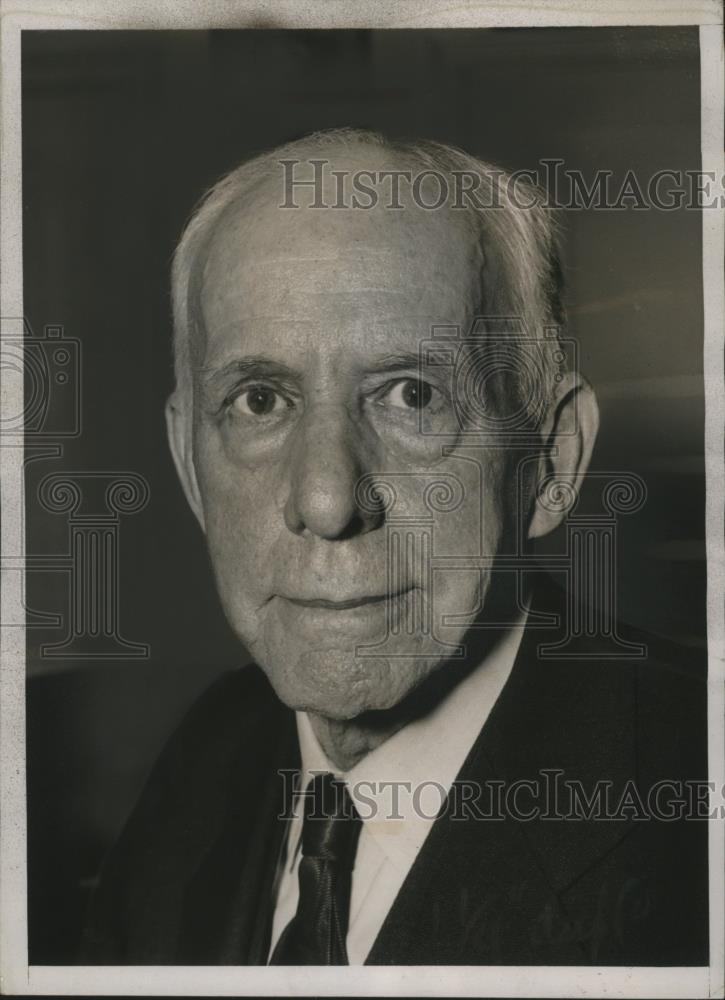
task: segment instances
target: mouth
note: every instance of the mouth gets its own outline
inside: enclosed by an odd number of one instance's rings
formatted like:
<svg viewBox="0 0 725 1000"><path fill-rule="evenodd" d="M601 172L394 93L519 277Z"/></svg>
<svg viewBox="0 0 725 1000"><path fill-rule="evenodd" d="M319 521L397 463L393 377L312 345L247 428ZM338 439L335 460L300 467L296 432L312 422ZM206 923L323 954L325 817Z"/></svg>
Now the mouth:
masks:
<svg viewBox="0 0 725 1000"><path fill-rule="evenodd" d="M413 587L408 587L395 592L376 595L365 595L344 600L332 600L321 598L303 598L284 596L284 599L294 605L301 607L341 611L377 604L384 604L388 601L396 599L411 591Z"/></svg>

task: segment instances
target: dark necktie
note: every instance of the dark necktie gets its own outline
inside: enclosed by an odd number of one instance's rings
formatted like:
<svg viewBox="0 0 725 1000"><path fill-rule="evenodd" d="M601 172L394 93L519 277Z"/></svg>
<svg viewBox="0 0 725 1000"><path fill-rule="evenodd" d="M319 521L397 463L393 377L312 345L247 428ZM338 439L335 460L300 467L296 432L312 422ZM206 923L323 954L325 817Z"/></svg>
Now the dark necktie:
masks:
<svg viewBox="0 0 725 1000"><path fill-rule="evenodd" d="M302 856L299 863L299 898L296 914L284 930L270 959L271 965L348 965L346 942L349 918L351 879L358 839L362 823L345 785L330 773L316 775L306 790L302 840Z"/></svg>

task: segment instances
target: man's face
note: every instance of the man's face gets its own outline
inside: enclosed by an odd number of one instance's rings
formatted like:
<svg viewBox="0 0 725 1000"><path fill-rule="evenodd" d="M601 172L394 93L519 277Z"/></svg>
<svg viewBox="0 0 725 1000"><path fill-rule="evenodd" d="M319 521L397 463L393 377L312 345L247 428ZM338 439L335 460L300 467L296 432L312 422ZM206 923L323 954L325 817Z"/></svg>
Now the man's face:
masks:
<svg viewBox="0 0 725 1000"><path fill-rule="evenodd" d="M439 557L495 554L504 534L504 456L494 448L463 449L451 395L450 368L418 369L419 346L437 324L457 324L465 331L475 310L480 251L468 232L447 214L408 207L402 211L279 209L276 189L258 198L253 210L231 209L217 227L205 259L200 299L206 341L195 346L193 453L207 539L220 594L229 621L288 706L341 720L394 705L446 659L447 644L459 643L482 602L491 580L487 571L435 568ZM436 480L454 490L453 510L436 510ZM396 502L387 510L375 501L390 495L386 482L394 488ZM457 624L443 624L450 615L460 616Z"/></svg>

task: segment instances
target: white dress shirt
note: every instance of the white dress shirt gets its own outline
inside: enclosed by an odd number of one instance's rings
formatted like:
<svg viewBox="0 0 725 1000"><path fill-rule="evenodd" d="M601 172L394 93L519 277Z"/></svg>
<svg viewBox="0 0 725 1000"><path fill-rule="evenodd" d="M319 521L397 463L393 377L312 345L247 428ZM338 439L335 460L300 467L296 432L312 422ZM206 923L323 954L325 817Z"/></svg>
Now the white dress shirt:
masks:
<svg viewBox="0 0 725 1000"><path fill-rule="evenodd" d="M306 713L297 712L297 725L301 756L301 788L305 788L315 772L331 771L344 781L363 821L352 876L350 914L346 943L350 965L363 964L433 824L436 815L503 688L512 669L527 616L524 612L485 658L424 718L411 722L365 756L347 772L342 772L329 761L319 744ZM288 831L286 853L279 872L270 951L270 956L281 934L296 912L299 891L298 878L304 797L299 796ZM398 783L395 803L393 789L385 782Z"/></svg>

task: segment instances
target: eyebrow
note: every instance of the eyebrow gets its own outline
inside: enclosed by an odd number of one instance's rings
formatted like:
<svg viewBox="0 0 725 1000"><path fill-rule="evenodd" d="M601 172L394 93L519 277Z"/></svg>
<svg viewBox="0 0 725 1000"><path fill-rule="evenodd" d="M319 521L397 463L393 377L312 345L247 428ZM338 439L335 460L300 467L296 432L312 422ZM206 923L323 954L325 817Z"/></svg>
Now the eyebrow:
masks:
<svg viewBox="0 0 725 1000"><path fill-rule="evenodd" d="M262 356L253 356L233 360L218 368L201 366L196 370L206 384L212 387L218 383L225 383L230 379L271 377L289 380L298 380L302 377L300 372L284 364ZM416 352L399 352L380 357L363 369L365 375L408 371L422 367L422 356Z"/></svg>
<svg viewBox="0 0 725 1000"><path fill-rule="evenodd" d="M196 370L206 384L212 386L218 383L224 383L231 378L239 379L246 378L274 377L289 380L300 379L300 373L286 365L263 357L248 357L235 359L218 368L201 366Z"/></svg>
<svg viewBox="0 0 725 1000"><path fill-rule="evenodd" d="M422 356L417 352L399 352L381 357L365 369L366 374L390 373L398 371L409 370L412 368L419 369L422 365Z"/></svg>

